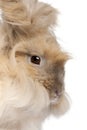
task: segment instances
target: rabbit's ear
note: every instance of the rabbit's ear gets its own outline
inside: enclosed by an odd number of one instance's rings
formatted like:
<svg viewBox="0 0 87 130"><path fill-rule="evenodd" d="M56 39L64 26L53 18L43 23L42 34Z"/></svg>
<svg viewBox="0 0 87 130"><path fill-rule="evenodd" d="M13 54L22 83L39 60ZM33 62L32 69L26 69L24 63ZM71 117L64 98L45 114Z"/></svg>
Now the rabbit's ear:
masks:
<svg viewBox="0 0 87 130"><path fill-rule="evenodd" d="M47 4L41 3L43 2L39 2L36 0L0 0L0 6L2 10L3 14L2 16L4 21L13 25L24 25L22 26L27 25L32 26L32 28L36 27L38 28L42 28L46 27L45 28L49 26L54 25L56 21L56 15L57 11L54 8Z"/></svg>
<svg viewBox="0 0 87 130"><path fill-rule="evenodd" d="M46 28L45 29L51 26L56 24L56 20L57 10L56 9L52 7L48 4L41 2L36 1L38 0L24 0L25 2L26 8L27 6L28 14L30 13L31 25L34 25L31 27L34 27L38 29L42 28L40 29L42 29Z"/></svg>
<svg viewBox="0 0 87 130"><path fill-rule="evenodd" d="M12 25L18 25L29 24L29 20L27 16L27 12L25 7L21 1L22 0L0 0L0 7L2 10L2 18L5 23L8 23Z"/></svg>
<svg viewBox="0 0 87 130"><path fill-rule="evenodd" d="M2 24L0 28L0 32L1 30L3 35L4 34L3 38L5 43L3 45L4 50L3 50L5 53L9 51L13 46L16 42L17 44L18 39L21 39L22 36L21 35L22 33L21 28L22 30L21 26L24 25L29 24L29 18L27 16L27 10L25 6L22 1L23 0L0 0L0 5L2 17L2 20L1 24Z"/></svg>
<svg viewBox="0 0 87 130"><path fill-rule="evenodd" d="M44 32L47 33L50 27L52 27L56 22L56 16L57 12L56 9L55 9L49 5L41 2L38 2L38 0L0 0L0 7L2 11L2 21L4 33L6 33L7 39L9 40L8 43L12 44L12 45L16 43L21 40L25 40L25 38L28 38L33 36L39 33L39 34Z"/></svg>
<svg viewBox="0 0 87 130"><path fill-rule="evenodd" d="M28 26L31 30L38 29L36 30L43 29L48 29L48 27L54 25L56 22L56 15L57 11L54 8L47 4L40 2L39 2L36 0L0 0L0 7L2 10L2 15L3 21L12 25L23 26L27 26L28 29Z"/></svg>

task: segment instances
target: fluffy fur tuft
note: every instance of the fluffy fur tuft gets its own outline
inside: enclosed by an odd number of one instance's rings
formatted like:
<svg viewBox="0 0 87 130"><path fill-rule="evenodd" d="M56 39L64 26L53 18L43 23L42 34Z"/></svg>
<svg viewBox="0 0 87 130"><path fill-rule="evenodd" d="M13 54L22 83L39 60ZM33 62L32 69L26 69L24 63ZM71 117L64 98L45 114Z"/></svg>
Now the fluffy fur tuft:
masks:
<svg viewBox="0 0 87 130"><path fill-rule="evenodd" d="M40 33L44 33L44 34L49 32L49 29L53 27L56 23L56 17L57 13L56 9L47 4L40 2L39 2L36 0L0 0L0 6L2 10L3 26L3 31L6 32L6 39L8 39L10 43L8 46L10 45L11 46L21 40L21 36L23 41L24 40L26 36L28 38L30 37L34 37L34 35L39 35Z"/></svg>
<svg viewBox="0 0 87 130"><path fill-rule="evenodd" d="M0 7L2 11L2 17L3 21L0 24L0 130L40 130L42 122L45 118L51 114L56 115L56 116L61 115L65 113L69 107L68 99L65 93L64 80L65 71L64 66L69 57L67 53L63 51L58 43L54 34L51 28L56 24L56 16L57 12L54 8L47 4L40 2L37 0L0 0Z"/></svg>
<svg viewBox="0 0 87 130"><path fill-rule="evenodd" d="M43 2L39 2L36 0L13 0L15 1L11 0L0 0L0 7L2 8L3 16L2 14L3 18L3 19L6 23L10 23L11 25L24 26L28 26L31 30L33 26L33 30L35 29L39 30L40 29L45 29L52 26L53 25L55 25L56 21L56 15L57 11L54 8L47 4L41 3Z"/></svg>

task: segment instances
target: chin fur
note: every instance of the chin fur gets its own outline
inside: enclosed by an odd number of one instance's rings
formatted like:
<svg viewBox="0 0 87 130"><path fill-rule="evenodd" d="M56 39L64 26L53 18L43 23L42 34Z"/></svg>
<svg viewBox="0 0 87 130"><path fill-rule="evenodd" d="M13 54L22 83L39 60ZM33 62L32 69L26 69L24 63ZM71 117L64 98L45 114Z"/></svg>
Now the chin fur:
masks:
<svg viewBox="0 0 87 130"><path fill-rule="evenodd" d="M31 79L27 79L26 75L23 74L23 72L19 71L21 69L19 68L15 68L15 72L12 72L12 74L10 69L9 71L9 65L8 67L5 61L4 62L5 65L4 66L1 62L0 65L0 71L4 70L0 76L0 128L8 130L9 129L24 129L24 130L29 128L30 129L34 130L34 127L40 127L36 125L39 125L46 115L49 104L49 99L48 95L46 91L41 85L36 82L35 82L30 78ZM17 74L17 69L18 69L18 73ZM16 75L16 80L15 78ZM25 127L29 127L27 128Z"/></svg>

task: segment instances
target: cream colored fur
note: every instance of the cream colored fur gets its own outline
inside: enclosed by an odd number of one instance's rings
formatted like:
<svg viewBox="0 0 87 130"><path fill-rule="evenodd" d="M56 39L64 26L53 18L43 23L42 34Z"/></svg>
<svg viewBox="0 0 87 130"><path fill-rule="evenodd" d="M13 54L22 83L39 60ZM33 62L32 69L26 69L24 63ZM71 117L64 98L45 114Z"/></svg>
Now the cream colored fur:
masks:
<svg viewBox="0 0 87 130"><path fill-rule="evenodd" d="M2 10L2 18L3 20L0 25L0 130L41 130L41 125L44 119L51 114L58 116L63 114L67 111L69 104L64 90L60 98L58 98L56 102L52 103L51 101L50 94L44 85L44 81L48 86L51 82L49 81L52 80L55 85L53 77L51 76L55 75L56 71L51 70L57 63L61 70L68 58L68 54L62 51L52 31L52 26L56 24L56 18L57 10L50 6L50 5L39 2L36 0L0 0L0 7ZM29 58L28 53L34 53L46 58L42 61L43 63L40 68L36 66L29 63L28 58ZM63 74L58 69L56 70L62 74L58 74L59 78L58 81L62 82ZM48 64L43 66L45 64L45 59L47 63ZM54 92L54 88L52 87L52 88Z"/></svg>

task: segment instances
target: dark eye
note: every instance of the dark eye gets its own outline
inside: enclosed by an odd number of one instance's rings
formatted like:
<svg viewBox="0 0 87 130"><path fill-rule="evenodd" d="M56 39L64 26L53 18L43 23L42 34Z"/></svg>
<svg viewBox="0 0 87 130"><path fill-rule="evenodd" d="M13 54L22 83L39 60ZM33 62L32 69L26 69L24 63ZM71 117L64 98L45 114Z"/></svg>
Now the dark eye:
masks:
<svg viewBox="0 0 87 130"><path fill-rule="evenodd" d="M41 59L39 56L31 56L31 62L34 64L40 65Z"/></svg>

